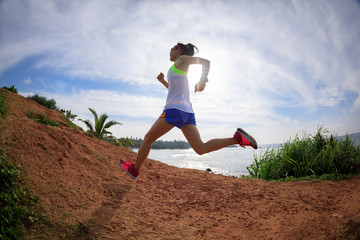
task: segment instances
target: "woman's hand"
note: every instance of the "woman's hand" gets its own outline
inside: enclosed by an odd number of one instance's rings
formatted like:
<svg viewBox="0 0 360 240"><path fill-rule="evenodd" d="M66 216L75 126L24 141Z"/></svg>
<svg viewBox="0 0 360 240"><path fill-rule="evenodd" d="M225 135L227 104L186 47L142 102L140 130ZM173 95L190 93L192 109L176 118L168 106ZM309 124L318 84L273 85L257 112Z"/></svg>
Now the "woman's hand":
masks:
<svg viewBox="0 0 360 240"><path fill-rule="evenodd" d="M195 92L199 92L203 91L206 85L206 81L200 80L195 86Z"/></svg>
<svg viewBox="0 0 360 240"><path fill-rule="evenodd" d="M160 82L167 88L168 88L168 82L164 79L164 75L161 71L160 73L157 77L157 78L159 81Z"/></svg>
<svg viewBox="0 0 360 240"><path fill-rule="evenodd" d="M166 79L164 79L164 75L161 71L160 73L157 77L157 79L161 82L162 82Z"/></svg>

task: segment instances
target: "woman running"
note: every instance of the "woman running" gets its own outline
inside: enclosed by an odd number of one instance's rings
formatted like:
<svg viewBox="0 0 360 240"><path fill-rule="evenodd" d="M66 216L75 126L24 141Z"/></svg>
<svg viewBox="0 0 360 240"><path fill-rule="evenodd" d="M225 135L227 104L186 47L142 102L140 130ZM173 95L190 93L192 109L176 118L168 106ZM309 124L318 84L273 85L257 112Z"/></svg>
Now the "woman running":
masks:
<svg viewBox="0 0 360 240"><path fill-rule="evenodd" d="M145 136L143 141L138 151L137 158L135 164L131 161L127 162L123 160L120 161L120 166L131 178L136 179L142 164L149 154L152 143L175 127L180 128L189 143L196 153L200 155L220 149L231 145L238 144L243 147L250 146L257 150L257 145L256 140L242 129L238 128L233 137L228 138L214 139L208 141L204 143L201 138L197 127L194 113L190 99L190 93L188 83L187 73L190 65L195 64L202 64L202 74L200 80L195 86L195 92L200 92L204 90L208 79L208 75L210 67L210 61L199 57L193 57L195 48L198 53L198 50L195 46L189 43L186 45L179 43L170 50L170 61L174 62L167 74L167 82L162 72L156 77L168 90L167 100L163 112L155 122Z"/></svg>

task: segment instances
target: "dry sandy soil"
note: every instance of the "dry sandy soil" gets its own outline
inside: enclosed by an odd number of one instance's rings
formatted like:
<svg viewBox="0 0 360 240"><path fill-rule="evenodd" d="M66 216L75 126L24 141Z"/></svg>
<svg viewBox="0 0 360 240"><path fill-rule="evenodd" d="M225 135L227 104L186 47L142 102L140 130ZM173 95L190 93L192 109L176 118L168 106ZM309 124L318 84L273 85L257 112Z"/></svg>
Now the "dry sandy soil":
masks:
<svg viewBox="0 0 360 240"><path fill-rule="evenodd" d="M137 180L130 179L119 167L119 159L135 160L136 154L129 150L86 136L83 131L68 127L62 114L45 108L36 103L16 94L0 89L0 95L5 96L8 112L0 118L0 147L4 147L7 159L21 164L30 192L39 197L39 203L42 210L49 218L49 222L28 230L26 239L224 239L356 239L360 218L360 176L348 180L308 182L290 182L276 183L253 179L243 179L210 174L204 171L175 168L151 159L147 159ZM51 119L61 123L59 127L43 125L34 121L27 116L45 114Z"/></svg>

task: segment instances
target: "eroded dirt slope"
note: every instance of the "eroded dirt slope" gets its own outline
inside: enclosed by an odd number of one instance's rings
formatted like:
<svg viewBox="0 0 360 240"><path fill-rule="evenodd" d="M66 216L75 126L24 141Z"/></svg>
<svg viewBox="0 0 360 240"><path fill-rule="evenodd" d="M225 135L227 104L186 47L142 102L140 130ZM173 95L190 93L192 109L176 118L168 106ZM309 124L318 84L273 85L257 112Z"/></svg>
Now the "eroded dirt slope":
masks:
<svg viewBox="0 0 360 240"><path fill-rule="evenodd" d="M16 94L0 89L0 94L5 97L8 109L6 114L0 118L0 147L5 147L7 158L21 164L31 192L39 197L41 206L53 224L29 233L29 239L36 239L40 236L46 236L50 239L339 239L339 233L351 219L358 220L360 215L360 177L336 182L329 181L272 183L259 180L252 180L213 175L203 171L175 168L150 159L146 161L138 180L132 180L119 169L119 159L135 160L136 156L131 150L114 146L106 142L97 140L87 136L81 131L68 127L65 120L60 113L45 108L36 103ZM61 123L59 127L43 125L26 116L30 115L45 114L51 119Z"/></svg>

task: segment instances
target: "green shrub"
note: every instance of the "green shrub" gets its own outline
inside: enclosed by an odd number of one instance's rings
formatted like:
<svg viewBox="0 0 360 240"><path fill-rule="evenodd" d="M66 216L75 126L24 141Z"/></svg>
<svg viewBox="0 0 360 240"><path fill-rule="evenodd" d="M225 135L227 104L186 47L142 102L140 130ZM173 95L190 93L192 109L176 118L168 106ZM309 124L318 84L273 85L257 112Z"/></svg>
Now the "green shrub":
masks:
<svg viewBox="0 0 360 240"><path fill-rule="evenodd" d="M42 105L43 106L48 108L52 110L57 110L56 101L54 99L50 99L50 100L45 97L41 96L40 96L37 94L36 94L32 96L28 96L27 98L36 102Z"/></svg>
<svg viewBox="0 0 360 240"><path fill-rule="evenodd" d="M32 196L29 195L26 189L20 186L20 167L6 160L3 154L4 149L0 149L0 221L1 225L0 232L0 239L19 239L23 234L21 224L33 224L39 219L38 214L34 211L30 207L36 203L36 199Z"/></svg>
<svg viewBox="0 0 360 240"><path fill-rule="evenodd" d="M16 88L15 88L13 84L10 88L5 86L1 89L4 89L10 91L17 94L18 92Z"/></svg>
<svg viewBox="0 0 360 240"><path fill-rule="evenodd" d="M60 112L62 112L67 119L72 122L78 115L72 113L71 110L67 110L61 109Z"/></svg>
<svg viewBox="0 0 360 240"><path fill-rule="evenodd" d="M30 118L33 120L42 124L52 126L59 127L59 124L55 121L52 120L47 117L47 115L42 115L36 118Z"/></svg>
<svg viewBox="0 0 360 240"><path fill-rule="evenodd" d="M294 139L286 142L278 148L268 148L265 152L258 157L254 155L254 162L247 169L251 177L260 178L265 180L276 179L281 179L291 177L297 178L315 175L319 176L327 174L340 175L353 174L360 173L360 146L355 146L348 136L343 142L331 136L329 137L326 135L327 131L320 127L318 131L314 136L310 135L301 138L297 135Z"/></svg>
<svg viewBox="0 0 360 240"><path fill-rule="evenodd" d="M4 113L5 115L6 110L5 101L4 97L0 95L0 115L1 117Z"/></svg>

